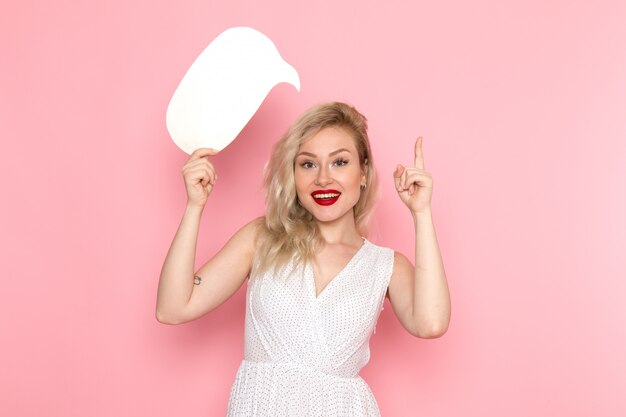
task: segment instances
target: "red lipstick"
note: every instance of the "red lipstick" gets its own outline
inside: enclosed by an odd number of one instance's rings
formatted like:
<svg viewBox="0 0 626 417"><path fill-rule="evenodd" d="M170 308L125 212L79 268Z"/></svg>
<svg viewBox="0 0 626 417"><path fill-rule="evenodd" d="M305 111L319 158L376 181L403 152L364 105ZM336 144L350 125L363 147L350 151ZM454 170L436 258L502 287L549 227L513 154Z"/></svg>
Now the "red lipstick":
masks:
<svg viewBox="0 0 626 417"><path fill-rule="evenodd" d="M339 191L330 189L331 190L317 190L311 193L314 200L318 205L327 206L334 204L338 199L341 194Z"/></svg>

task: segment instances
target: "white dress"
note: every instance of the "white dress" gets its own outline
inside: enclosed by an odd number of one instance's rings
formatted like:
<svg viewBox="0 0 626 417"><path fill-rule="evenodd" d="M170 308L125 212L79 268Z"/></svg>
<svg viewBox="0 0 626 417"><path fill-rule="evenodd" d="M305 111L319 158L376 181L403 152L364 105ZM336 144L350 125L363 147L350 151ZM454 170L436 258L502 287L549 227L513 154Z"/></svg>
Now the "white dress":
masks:
<svg viewBox="0 0 626 417"><path fill-rule="evenodd" d="M246 295L245 340L244 358L237 372L230 393L227 417L252 416L263 417L294 416L380 416L378 405L367 383L357 374L370 359L369 340L383 306L384 299L393 267L394 253L391 249L378 246L364 239L362 246L343 269L330 282L317 297L312 268L309 263L293 270L291 263L276 277L270 271L261 276L250 276Z"/></svg>

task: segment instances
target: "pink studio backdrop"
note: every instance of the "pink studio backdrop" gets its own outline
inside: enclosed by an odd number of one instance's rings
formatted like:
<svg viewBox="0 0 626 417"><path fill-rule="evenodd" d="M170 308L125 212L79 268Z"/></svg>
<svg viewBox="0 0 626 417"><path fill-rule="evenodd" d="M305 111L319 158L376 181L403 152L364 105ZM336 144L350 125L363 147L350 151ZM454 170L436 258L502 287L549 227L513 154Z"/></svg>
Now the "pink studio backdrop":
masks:
<svg viewBox="0 0 626 417"><path fill-rule="evenodd" d="M569 416L624 416L626 370L625 249L626 177L626 2L525 2L301 2L186 1L33 2L5 1L0 9L0 124L2 128L1 176L1 334L0 416L224 416L231 384L243 353L245 286L221 308L192 323L173 327L157 323L154 314L159 271L186 205L181 169L188 157L171 142L165 126L165 112L172 93L192 61L217 34L232 26L251 26L272 37L285 60L300 71L302 93L285 84L276 87L237 140L214 159L220 179L204 215L198 244L197 267L216 251L238 227L263 211L261 172L273 142L302 110L317 102L336 99L350 101L367 115L383 191L369 239L413 256L412 219L392 188L391 174L396 163L411 163L414 138L423 134L426 168L434 175L434 217L453 300L452 321L446 336L433 340L415 339L402 329L387 301L372 341L372 360L361 373L373 390L384 416Z"/></svg>

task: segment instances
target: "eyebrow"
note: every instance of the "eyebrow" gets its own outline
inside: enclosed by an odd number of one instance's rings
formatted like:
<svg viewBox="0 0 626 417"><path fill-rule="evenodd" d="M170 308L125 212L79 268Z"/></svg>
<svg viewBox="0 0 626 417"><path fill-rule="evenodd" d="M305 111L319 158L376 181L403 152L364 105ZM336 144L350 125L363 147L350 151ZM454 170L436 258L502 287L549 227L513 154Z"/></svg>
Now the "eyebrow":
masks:
<svg viewBox="0 0 626 417"><path fill-rule="evenodd" d="M334 151L329 154L329 156L332 156L339 153L344 152L344 151L350 153L350 152L348 149L344 148L340 148L340 149ZM296 155L296 157L297 157L301 155L304 155L316 158L318 156L314 154L309 152L301 152Z"/></svg>

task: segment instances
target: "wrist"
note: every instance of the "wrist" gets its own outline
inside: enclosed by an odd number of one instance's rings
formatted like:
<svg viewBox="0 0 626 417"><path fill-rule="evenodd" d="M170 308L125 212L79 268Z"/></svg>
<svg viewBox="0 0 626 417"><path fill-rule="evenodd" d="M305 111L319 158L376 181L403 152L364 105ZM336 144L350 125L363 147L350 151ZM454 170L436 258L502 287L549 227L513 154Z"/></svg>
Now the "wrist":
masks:
<svg viewBox="0 0 626 417"><path fill-rule="evenodd" d="M411 213L413 218L415 222L422 220L432 220L432 212L430 206L429 208L418 211L414 212L413 210Z"/></svg>
<svg viewBox="0 0 626 417"><path fill-rule="evenodd" d="M191 203L188 202L185 209L185 214L196 215L202 214L204 207L204 205L199 205Z"/></svg>

